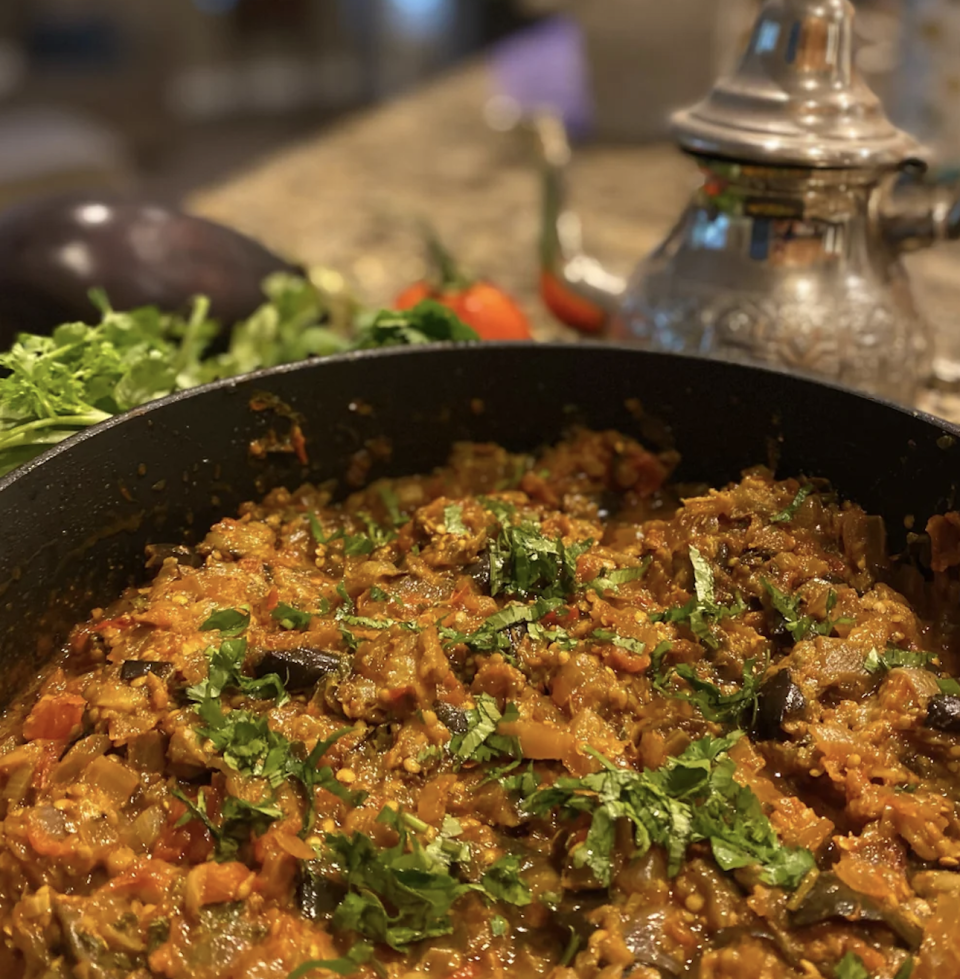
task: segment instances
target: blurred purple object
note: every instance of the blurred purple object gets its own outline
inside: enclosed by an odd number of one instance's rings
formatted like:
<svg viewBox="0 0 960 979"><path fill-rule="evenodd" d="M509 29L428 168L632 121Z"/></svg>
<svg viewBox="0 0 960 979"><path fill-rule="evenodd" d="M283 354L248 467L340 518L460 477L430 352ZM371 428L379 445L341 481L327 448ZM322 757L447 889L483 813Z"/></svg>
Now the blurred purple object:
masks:
<svg viewBox="0 0 960 979"><path fill-rule="evenodd" d="M579 139L589 134L593 127L593 108L590 92L583 36L579 24L572 18L558 15L497 44L490 53L490 65L496 95L515 100L524 114L549 109L561 116L571 137Z"/></svg>

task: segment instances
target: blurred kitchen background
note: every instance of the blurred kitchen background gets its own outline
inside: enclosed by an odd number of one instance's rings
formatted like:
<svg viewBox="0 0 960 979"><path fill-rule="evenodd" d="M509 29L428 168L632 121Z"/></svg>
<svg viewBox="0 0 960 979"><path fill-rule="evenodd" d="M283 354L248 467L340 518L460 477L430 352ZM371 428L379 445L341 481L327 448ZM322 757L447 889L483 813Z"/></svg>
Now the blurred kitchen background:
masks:
<svg viewBox="0 0 960 979"><path fill-rule="evenodd" d="M174 201L286 144L330 126L348 114L397 95L487 49L507 67L491 77L491 95L499 86L518 86L526 99L560 100L575 134L614 140L652 140L664 137L667 110L696 99L736 53L756 5L751 0L422 0L4 0L0 7L0 201L33 191L92 181L132 185L155 197ZM939 145L945 159L960 160L960 124L955 122L960 91L960 8L954 0L863 0L859 4L860 64L899 122Z"/></svg>

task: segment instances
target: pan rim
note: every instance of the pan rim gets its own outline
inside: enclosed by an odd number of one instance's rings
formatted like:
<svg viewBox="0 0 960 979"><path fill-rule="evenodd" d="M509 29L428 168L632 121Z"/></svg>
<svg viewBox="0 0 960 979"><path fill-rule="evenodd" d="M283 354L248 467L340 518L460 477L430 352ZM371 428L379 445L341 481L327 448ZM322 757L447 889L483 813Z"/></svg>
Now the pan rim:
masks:
<svg viewBox="0 0 960 979"><path fill-rule="evenodd" d="M642 349L634 345L596 341L568 342L508 341L440 342L427 344L403 345L351 351L297 361L211 382L164 396L79 431L0 478L0 494L18 482L89 440L132 419L151 415L170 405L200 397L210 392L231 390L240 386L296 372L323 369L336 369L337 365L374 359L415 357L426 353L461 354L465 351L527 351L602 352L700 364L709 363L718 365L719 369L739 370L772 378L779 378L845 395L864 403L876 404L900 415L921 421L960 442L960 425L918 409L801 371L705 356L701 354Z"/></svg>

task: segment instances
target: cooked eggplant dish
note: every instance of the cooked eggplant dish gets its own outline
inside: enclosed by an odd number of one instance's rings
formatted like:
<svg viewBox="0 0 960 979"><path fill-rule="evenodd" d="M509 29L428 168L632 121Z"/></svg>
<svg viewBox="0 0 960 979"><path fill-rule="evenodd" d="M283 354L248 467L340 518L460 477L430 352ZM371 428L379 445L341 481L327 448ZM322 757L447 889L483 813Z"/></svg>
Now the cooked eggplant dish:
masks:
<svg viewBox="0 0 960 979"><path fill-rule="evenodd" d="M0 975L33 979L388 977L392 979L675 979L932 979L960 975L960 575L960 516L935 516L896 562L886 555L882 521L835 497L825 482L776 478L760 467L723 489L670 484L674 459L615 432L580 431L532 456L485 444L457 444L446 467L428 475L377 481L343 499L329 485L279 489L214 526L198 544L152 547L145 583L77 625L34 689L8 710L0 739Z"/></svg>

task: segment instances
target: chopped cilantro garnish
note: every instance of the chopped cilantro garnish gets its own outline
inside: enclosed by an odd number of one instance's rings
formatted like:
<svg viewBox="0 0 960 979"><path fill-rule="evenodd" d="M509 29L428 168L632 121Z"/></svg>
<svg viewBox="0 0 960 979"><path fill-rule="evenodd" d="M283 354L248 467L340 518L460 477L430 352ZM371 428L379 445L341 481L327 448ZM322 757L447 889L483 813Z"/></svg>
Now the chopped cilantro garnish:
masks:
<svg viewBox="0 0 960 979"><path fill-rule="evenodd" d="M248 677L242 673L247 647L246 639L226 639L217 647L207 647L206 654L209 664L207 678L186 690L187 697L196 702L219 698L225 689L234 688L249 696L262 699L273 696L279 706L290 699L279 676L272 673L260 678Z"/></svg>
<svg viewBox="0 0 960 979"><path fill-rule="evenodd" d="M215 842L215 856L218 861L226 861L235 859L242 843L248 840L251 832L258 836L262 835L270 824L284 815L272 798L258 803L251 803L238 797L228 795L224 800L221 811L221 822L219 826L214 823L207 810L206 795L203 788L198 790L196 803L189 799L178 787L174 786L170 793L185 805L187 810L177 823L177 827L183 826L195 819L201 821Z"/></svg>
<svg viewBox="0 0 960 979"><path fill-rule="evenodd" d="M572 927L569 927L569 938L559 962L560 967L569 966L573 961L580 947L581 941L581 937L578 931Z"/></svg>
<svg viewBox="0 0 960 979"><path fill-rule="evenodd" d="M834 970L834 975L835 979L871 979L869 974L861 958L854 953L848 951L838 963Z"/></svg>
<svg viewBox="0 0 960 979"><path fill-rule="evenodd" d="M495 862L477 883L464 883L451 874L451 865L470 860L469 846L457 840L463 830L457 820L446 816L440 834L425 848L416 835L429 827L414 816L386 807L376 819L396 831L398 842L393 848L377 849L367 835L356 832L350 838L343 834L327 834L328 853L350 891L333 914L332 924L335 929L351 930L401 951L414 942L451 933L453 928L450 912L454 903L467 892L478 892L489 900L524 906L531 902L530 890L519 876L520 862L511 854Z"/></svg>
<svg viewBox="0 0 960 979"><path fill-rule="evenodd" d="M629 637L625 637L612 630L604 629L597 629L591 634L590 638L603 642L607 642L624 649L637 655L641 655L645 652L646 644L639 640Z"/></svg>
<svg viewBox="0 0 960 979"><path fill-rule="evenodd" d="M464 633L445 626L440 626L438 630L441 639L448 644L462 643L479 652L488 652L508 650L511 646L509 638L503 631L522 623L533 623L559 608L564 604L563 600L558 598L549 599L541 598L529 606L512 604L488 617L480 628L471 633Z"/></svg>
<svg viewBox="0 0 960 979"><path fill-rule="evenodd" d="M449 744L449 751L458 762L471 761L482 763L503 756L518 758L522 757L518 738L497 734L499 723L519 720L519 714L514 704L508 704L502 716L493 696L481 693L475 697L475 707L466 711L468 727L466 733L454 735Z"/></svg>
<svg viewBox="0 0 960 979"><path fill-rule="evenodd" d="M529 905L532 901L530 889L520 876L521 867L519 858L514 855L506 855L491 865L481 879L481 886L490 898L520 907Z"/></svg>
<svg viewBox="0 0 960 979"><path fill-rule="evenodd" d="M336 587L336 592L341 600L341 604L336 613L338 618L343 614L352 614L355 610L355 604L348 592L344 581L340 581Z"/></svg>
<svg viewBox="0 0 960 979"><path fill-rule="evenodd" d="M375 585L370 588L370 596L372 600L379 602L386 602L390 600L389 594L382 589Z"/></svg>
<svg viewBox="0 0 960 979"><path fill-rule="evenodd" d="M469 534L469 530L463 522L463 512L461 506L454 504L450 504L444 508L444 525L447 533L462 536Z"/></svg>
<svg viewBox="0 0 960 979"><path fill-rule="evenodd" d="M382 527L373 519L371 515L365 512L360 512L356 515L366 526L369 540L372 545L371 550L381 547L391 542L397 538L396 532L392 529ZM367 550L360 553L370 553Z"/></svg>
<svg viewBox="0 0 960 979"><path fill-rule="evenodd" d="M535 771L532 760L525 771L510 775L505 773L516 769L520 763L519 759L501 768L490 771L484 782L496 781L508 792L518 792L521 797L525 798L533 794L542 781Z"/></svg>
<svg viewBox="0 0 960 979"><path fill-rule="evenodd" d="M807 498L815 490L812 485L807 484L801 487L791 503L785 508L771 517L770 520L775 523L782 522L788 522L794 518L800 507Z"/></svg>
<svg viewBox="0 0 960 979"><path fill-rule="evenodd" d="M895 647L889 647L881 654L874 648L868 653L863 664L866 671L871 674L884 673L896 668L910 668L934 670L938 664L937 654L929 652L906 650ZM960 696L960 684L954 677L936 676L936 682L942 694Z"/></svg>
<svg viewBox="0 0 960 979"><path fill-rule="evenodd" d="M611 860L617 820L626 819L633 825L635 849L640 856L656 844L667 849L670 875L678 873L689 844L702 840L710 842L715 860L724 871L758 864L765 884L794 888L815 864L810 852L781 845L754 792L734 780L735 764L726 754L744 733L738 730L723 738L704 737L656 770L639 771L617 768L595 750L586 748L603 766L603 771L580 778L562 777L553 785L535 792L523 805L533 815L544 815L557 808L567 818L589 813L592 820L586 837L573 853L574 865L588 867L599 882L608 887L611 881Z"/></svg>
<svg viewBox="0 0 960 979"><path fill-rule="evenodd" d="M695 578L695 596L683 606L648 615L651 622L686 623L698 638L711 649L717 649L719 645L711 629L711 623L715 623L725 617L735 617L746 611L746 605L740 595L731 606L723 606L716 601L714 579L712 568L696 547L691 546L689 550Z"/></svg>
<svg viewBox="0 0 960 979"><path fill-rule="evenodd" d="M442 847L423 847L415 834L409 831L410 821L406 815L385 807L376 820L391 827L397 834L398 842L392 847L379 850L365 834L355 832L350 838L341 833L325 836L328 854L349 891L334 913L331 924L335 929L354 931L373 941L382 942L399 951L417 941L449 934L454 930L450 912L455 902L467 893L478 892L490 897L482 883L463 883L449 872L449 858ZM461 860L462 846L446 834L445 839L452 842ZM518 892L505 888L504 893L515 896Z"/></svg>
<svg viewBox="0 0 960 979"><path fill-rule="evenodd" d="M656 678L662 671L662 662L666 655L671 651L672 647L671 641L660 641L651 654L651 662L650 671Z"/></svg>
<svg viewBox="0 0 960 979"><path fill-rule="evenodd" d="M496 595L503 592L521 597L563 598L577 590L576 573L577 559L592 545L593 541L585 541L566 546L561 538L554 539L546 537L537 523L526 520L514 525L512 509L488 500L484 504L494 511L500 523L500 531L489 547L491 594Z"/></svg>
<svg viewBox="0 0 960 979"><path fill-rule="evenodd" d="M271 613L271 617L279 622L284 629L301 631L308 629L313 614L298 609L286 603L280 603Z"/></svg>
<svg viewBox="0 0 960 979"><path fill-rule="evenodd" d="M748 711L752 720L756 713L759 691L768 662L759 663L755 657L745 660L740 690L727 694L714 684L700 678L690 664L678 664L656 678L655 687L670 696L694 704L708 721L720 723L738 723ZM677 675L689 685L691 692L679 691L666 685L672 675Z"/></svg>
<svg viewBox="0 0 960 979"><path fill-rule="evenodd" d="M653 558L648 555L638 567L609 570L582 586L582 590L593 590L600 596L608 592L618 593L621 585L632 581L641 579L645 574Z"/></svg>
<svg viewBox="0 0 960 979"><path fill-rule="evenodd" d="M387 510L390 521L395 528L403 525L407 521L400 508L399 500L394 490L388 486L379 486L378 492Z"/></svg>
<svg viewBox="0 0 960 979"><path fill-rule="evenodd" d="M494 937L501 937L506 934L508 927L508 923L505 918L499 915L494 915L490 920L489 924L491 933Z"/></svg>
<svg viewBox="0 0 960 979"><path fill-rule="evenodd" d="M325 970L343 976L351 975L362 965L368 963L374 956L374 947L368 943L359 942L354 944L345 956L332 960L311 960L303 963L288 974L287 979L302 979L315 970Z"/></svg>
<svg viewBox="0 0 960 979"><path fill-rule="evenodd" d="M914 969L914 960L912 956L908 956L901 965L894 976L894 979L911 979Z"/></svg>
<svg viewBox="0 0 960 979"><path fill-rule="evenodd" d="M836 594L832 589L828 594L826 606L827 610L827 618L819 620L809 615L800 615L800 606L803 599L798 595L789 596L764 578L761 583L770 596L775 610L780 613L785 627L796 642L818 635L829 636L837 624L850 624L853 620L843 617L830 620L829 615L838 600Z"/></svg>
<svg viewBox="0 0 960 979"><path fill-rule="evenodd" d="M936 657L931 653L899 649L895 647L889 647L881 654L874 648L869 652L864 661L864 668L871 674L889 671L896 668L929 668Z"/></svg>
<svg viewBox="0 0 960 979"><path fill-rule="evenodd" d="M559 626L551 628L546 627L538 622L530 622L527 626L528 635L536 641L548 644L557 643L561 649L569 651L575 648L577 644L577 640L571 636L567 630Z"/></svg>
<svg viewBox="0 0 960 979"><path fill-rule="evenodd" d="M249 626L251 615L249 608L229 608L220 610L208 617L200 627L201 631L219 630L224 638L233 638L242 634Z"/></svg>

